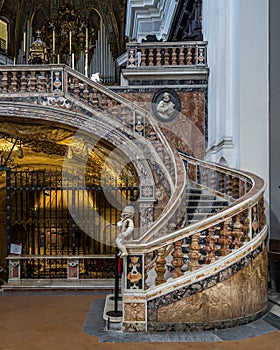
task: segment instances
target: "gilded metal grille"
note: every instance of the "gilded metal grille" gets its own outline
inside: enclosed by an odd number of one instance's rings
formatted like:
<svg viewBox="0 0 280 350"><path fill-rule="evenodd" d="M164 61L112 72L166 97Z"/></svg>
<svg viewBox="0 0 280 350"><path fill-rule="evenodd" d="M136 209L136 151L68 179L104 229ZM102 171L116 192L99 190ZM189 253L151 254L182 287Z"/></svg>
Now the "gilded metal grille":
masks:
<svg viewBox="0 0 280 350"><path fill-rule="evenodd" d="M130 185L128 179L111 179L102 185L93 179L88 178L83 182L68 181L66 187L63 180L61 171L33 170L17 170L11 171L8 178L9 182L7 194L9 201L9 207L7 211L10 222L7 226L7 236L8 250L10 243L22 244L22 254L29 255L95 255L114 254L115 238L117 233L116 224L120 217L120 211L127 203L131 203L137 199L139 191L138 187Z"/></svg>

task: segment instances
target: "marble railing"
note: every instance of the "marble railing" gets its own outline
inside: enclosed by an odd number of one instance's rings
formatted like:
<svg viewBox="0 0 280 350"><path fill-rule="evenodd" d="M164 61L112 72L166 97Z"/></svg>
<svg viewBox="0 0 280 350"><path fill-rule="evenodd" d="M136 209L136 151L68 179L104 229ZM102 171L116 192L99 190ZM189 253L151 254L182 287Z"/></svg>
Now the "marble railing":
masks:
<svg viewBox="0 0 280 350"><path fill-rule="evenodd" d="M13 282L15 283L23 280L36 279L67 279L68 281L83 280L114 279L114 273L115 259L110 255L79 255L75 256L59 255L9 255L7 258L9 266L9 283Z"/></svg>
<svg viewBox="0 0 280 350"><path fill-rule="evenodd" d="M223 267L237 255L239 260L250 251L255 249L264 239L267 231L263 196L264 190L264 181L257 176L201 161L191 157L181 154L182 159L185 164L189 184L225 198L230 203L225 209L210 215L202 221L182 227L179 220L175 228L167 234L153 225L139 240L132 243L128 246L130 256L140 256L143 261L145 279L143 285L148 294L152 295L155 288L158 294L170 289L170 283L185 285L187 279L194 280L202 276L207 277L208 273ZM165 224L168 225L168 219ZM214 268L210 269L212 264Z"/></svg>
<svg viewBox="0 0 280 350"><path fill-rule="evenodd" d="M83 110L85 114L88 112L101 117L105 116L111 120L117 122L116 126L124 132L129 139L133 139L135 143L144 155L146 160L151 164L161 180L169 200L164 210L164 217L176 217L181 209L181 203L184 198L185 180L183 165L181 160L169 144L154 118L148 111L98 83L94 82L83 75L67 66L51 64L53 65L24 65L0 66L0 89L1 103L9 105L10 101L21 104L26 103L44 107L73 110ZM162 219L157 227L164 227L165 223ZM173 226L175 220L171 220Z"/></svg>
<svg viewBox="0 0 280 350"><path fill-rule="evenodd" d="M158 145L156 152L162 159L162 166L166 167L165 175L169 184L171 189L174 188L176 163L173 153L170 147L157 124L148 111L126 99L98 83L94 82L78 72L65 65L56 65L26 65L0 66L0 95L2 101L13 99L20 99L28 98L28 103L41 104L56 108L70 108L69 99L86 110L99 112L120 123L125 129L130 131L135 135L143 136L148 140L153 140L153 146Z"/></svg>
<svg viewBox="0 0 280 350"><path fill-rule="evenodd" d="M207 42L203 41L199 42L193 42L147 42L141 43L133 42L127 43L127 68L135 68L161 66L175 67L182 66L196 66L203 67L207 66L207 59L206 52Z"/></svg>

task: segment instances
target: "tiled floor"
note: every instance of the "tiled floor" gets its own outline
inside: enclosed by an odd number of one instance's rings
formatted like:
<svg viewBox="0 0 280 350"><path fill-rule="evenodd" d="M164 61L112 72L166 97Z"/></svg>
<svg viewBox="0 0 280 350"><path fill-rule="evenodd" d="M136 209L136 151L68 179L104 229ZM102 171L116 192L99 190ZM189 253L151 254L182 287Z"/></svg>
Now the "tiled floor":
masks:
<svg viewBox="0 0 280 350"><path fill-rule="evenodd" d="M125 350L138 349L145 350L149 349L156 350L186 350L190 349L203 350L207 349L212 350L280 350L280 294L270 291L269 300L270 310L264 317L247 325L230 329L209 332L144 334L136 333L130 334L114 331L105 331L102 318L105 295L91 292L61 293L43 292L39 293L0 293L0 350L65 350L110 349Z"/></svg>

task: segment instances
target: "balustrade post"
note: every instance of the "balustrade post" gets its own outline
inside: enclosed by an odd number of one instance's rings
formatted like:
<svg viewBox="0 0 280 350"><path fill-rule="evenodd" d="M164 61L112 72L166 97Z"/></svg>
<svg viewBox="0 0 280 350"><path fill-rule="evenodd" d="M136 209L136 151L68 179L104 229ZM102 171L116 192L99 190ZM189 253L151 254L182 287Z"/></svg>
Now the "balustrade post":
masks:
<svg viewBox="0 0 280 350"><path fill-rule="evenodd" d="M184 65L184 60L185 56L184 51L184 47L180 47L179 52L179 65Z"/></svg>
<svg viewBox="0 0 280 350"><path fill-rule="evenodd" d="M265 226L266 220L265 211L264 200L263 196L262 196L259 201L258 204L259 215L260 229L261 229Z"/></svg>
<svg viewBox="0 0 280 350"><path fill-rule="evenodd" d="M198 242L198 240L200 237L200 233L196 233L198 234L194 234L191 238L190 251L188 254L190 261L188 266L188 270L190 271L194 271L200 268L199 260L201 256L200 250L200 246Z"/></svg>
<svg viewBox="0 0 280 350"><path fill-rule="evenodd" d="M94 88L93 90L93 94L92 92L91 100L92 104L95 109L98 109L99 103L98 94L96 90Z"/></svg>
<svg viewBox="0 0 280 350"><path fill-rule="evenodd" d="M166 266L165 251L165 247L164 247L157 249L157 254L156 265L155 270L157 274L155 281L155 285L159 285L166 282L164 275L166 271Z"/></svg>
<svg viewBox="0 0 280 350"><path fill-rule="evenodd" d="M79 80L76 78L74 78L74 94L75 98L79 99L80 95L80 89Z"/></svg>
<svg viewBox="0 0 280 350"><path fill-rule="evenodd" d="M32 92L36 92L36 73L35 71L31 71L31 75L29 77L29 91Z"/></svg>
<svg viewBox="0 0 280 350"><path fill-rule="evenodd" d="M198 56L197 61L198 65L202 65L205 64L205 50L203 48L199 48L198 51Z"/></svg>
<svg viewBox="0 0 280 350"><path fill-rule="evenodd" d="M235 215L235 219L233 225L232 233L233 239L232 245L234 249L236 249L240 248L243 244L244 243L240 240L243 238L244 234L243 230L243 226L240 221L240 214Z"/></svg>
<svg viewBox="0 0 280 350"><path fill-rule="evenodd" d="M12 74L11 84L12 92L17 92L18 90L17 72L18 71L13 71Z"/></svg>
<svg viewBox="0 0 280 350"><path fill-rule="evenodd" d="M252 217L253 215L252 221L253 237L259 232L259 223L257 209L257 205L255 205L252 209Z"/></svg>
<svg viewBox="0 0 280 350"><path fill-rule="evenodd" d="M192 65L192 49L193 48L189 47L187 49L187 65Z"/></svg>
<svg viewBox="0 0 280 350"><path fill-rule="evenodd" d="M244 214L244 219L245 217L243 224L244 240L245 241L247 242L251 240L250 227L250 223L249 210L247 209L243 212Z"/></svg>
<svg viewBox="0 0 280 350"><path fill-rule="evenodd" d="M234 177L232 181L232 194L233 198L237 199L238 197L239 199L239 179L238 177Z"/></svg>
<svg viewBox="0 0 280 350"><path fill-rule="evenodd" d="M212 227L207 230L207 234L205 240L206 243L205 244L204 250L206 251L206 255L204 258L204 262L205 264L209 264L215 261L218 258L215 256L215 252L217 249L216 244L217 240L215 236L214 235L215 231L215 227Z"/></svg>
<svg viewBox="0 0 280 350"><path fill-rule="evenodd" d="M228 196L232 196L232 176L230 175L227 176L226 187L226 193Z"/></svg>
<svg viewBox="0 0 280 350"><path fill-rule="evenodd" d="M153 60L154 62L154 55L153 50L151 47L149 50L149 66L153 66L154 65Z"/></svg>
<svg viewBox="0 0 280 350"><path fill-rule="evenodd" d="M142 67L146 66L146 49L141 49L141 66L144 66Z"/></svg>
<svg viewBox="0 0 280 350"><path fill-rule="evenodd" d="M174 269L172 272L173 279L181 276L184 274L181 270L182 266L184 265L183 258L183 253L181 248L183 243L183 240L180 240L173 243L174 249L171 255L173 256L171 263L173 265Z"/></svg>
<svg viewBox="0 0 280 350"><path fill-rule="evenodd" d="M169 65L169 53L168 48L165 48L164 51L164 65Z"/></svg>
<svg viewBox="0 0 280 350"><path fill-rule="evenodd" d="M19 259L17 260L9 260L9 279L16 280L20 280L21 274L21 270L20 261Z"/></svg>
<svg viewBox="0 0 280 350"><path fill-rule="evenodd" d="M89 104L89 95L88 84L85 83L84 85L83 98L85 103L88 104Z"/></svg>
<svg viewBox="0 0 280 350"><path fill-rule="evenodd" d="M3 93L7 93L8 91L8 72L4 71L3 73L2 82L2 91Z"/></svg>
<svg viewBox="0 0 280 350"><path fill-rule="evenodd" d="M157 48L156 59L156 66L161 66L161 48Z"/></svg>
<svg viewBox="0 0 280 350"><path fill-rule="evenodd" d="M24 71L21 72L20 87L20 92L26 92L27 88L27 83L26 72Z"/></svg>
<svg viewBox="0 0 280 350"><path fill-rule="evenodd" d="M210 187L214 190L218 189L217 188L216 183L216 172L215 170L211 170L210 175Z"/></svg>
<svg viewBox="0 0 280 350"><path fill-rule="evenodd" d="M219 192L223 193L225 192L224 187L224 173L220 172L219 173Z"/></svg>
<svg viewBox="0 0 280 350"><path fill-rule="evenodd" d="M41 92L45 92L47 91L47 87L46 80L45 72L43 72L45 71L41 72L41 74L39 78L39 91Z"/></svg>
<svg viewBox="0 0 280 350"><path fill-rule="evenodd" d="M67 279L79 279L79 259L68 259L67 262Z"/></svg>
<svg viewBox="0 0 280 350"><path fill-rule="evenodd" d="M222 223L222 228L219 234L219 237L218 242L221 246L220 250L218 251L218 255L221 256L225 256L231 253L231 249L229 249L229 247L232 241L231 237L231 232L229 228L229 227L231 220L229 219Z"/></svg>
<svg viewBox="0 0 280 350"><path fill-rule="evenodd" d="M108 99L107 95L103 94L101 94L101 103L103 110L107 110L108 108Z"/></svg>
<svg viewBox="0 0 280 350"><path fill-rule="evenodd" d="M171 54L172 65L177 65L177 57L176 48L172 48L172 56Z"/></svg>

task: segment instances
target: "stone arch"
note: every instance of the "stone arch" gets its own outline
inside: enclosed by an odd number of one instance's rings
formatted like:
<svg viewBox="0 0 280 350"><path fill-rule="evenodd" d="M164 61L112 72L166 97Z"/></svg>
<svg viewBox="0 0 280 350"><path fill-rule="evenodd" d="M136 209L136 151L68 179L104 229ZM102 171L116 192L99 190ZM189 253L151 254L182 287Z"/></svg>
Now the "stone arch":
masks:
<svg viewBox="0 0 280 350"><path fill-rule="evenodd" d="M67 109L59 109L52 107L46 107L35 105L16 104L12 107L0 105L0 116L6 117L12 115L20 119L29 118L39 121L43 121L60 125L66 125L77 130L76 137L84 133L91 134L104 139L113 145L117 150L121 152L129 158L135 169L139 179L140 189L139 205L140 219L140 228L138 236L152 224L155 198L155 183L152 171L149 165L149 159L145 151L147 148L146 140L134 138L121 128L119 124L106 116L99 113L93 115L75 112Z"/></svg>

